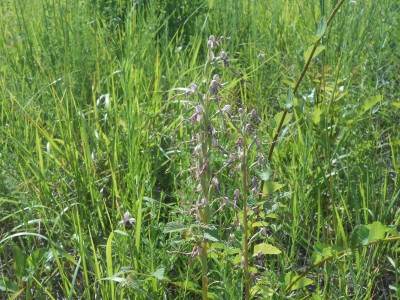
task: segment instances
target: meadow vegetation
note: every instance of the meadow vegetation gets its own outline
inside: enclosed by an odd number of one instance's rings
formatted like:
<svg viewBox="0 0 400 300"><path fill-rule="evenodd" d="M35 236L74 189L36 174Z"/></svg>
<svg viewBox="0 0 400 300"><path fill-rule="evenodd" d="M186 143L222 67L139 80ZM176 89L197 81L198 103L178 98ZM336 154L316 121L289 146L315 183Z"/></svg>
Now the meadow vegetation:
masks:
<svg viewBox="0 0 400 300"><path fill-rule="evenodd" d="M400 299L400 175L400 17L400 1L320 0L243 1L229 0L148 0L70 0L0 1L0 299Z"/></svg>

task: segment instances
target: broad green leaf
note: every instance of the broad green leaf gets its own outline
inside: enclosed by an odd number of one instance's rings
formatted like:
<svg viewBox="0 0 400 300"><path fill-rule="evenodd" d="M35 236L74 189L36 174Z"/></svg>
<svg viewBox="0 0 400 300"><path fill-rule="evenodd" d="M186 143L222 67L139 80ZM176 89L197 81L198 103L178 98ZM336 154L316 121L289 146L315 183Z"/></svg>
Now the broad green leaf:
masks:
<svg viewBox="0 0 400 300"><path fill-rule="evenodd" d="M314 283L314 281L306 277L302 277L299 281L295 282L297 283L293 285L291 289L293 291L307 286Z"/></svg>
<svg viewBox="0 0 400 300"><path fill-rule="evenodd" d="M163 232L164 233L181 232L189 229L189 227L183 224L176 222L171 222L166 224L164 229Z"/></svg>
<svg viewBox="0 0 400 300"><path fill-rule="evenodd" d="M263 190L263 194L265 195L269 195L274 192L282 188L284 185L279 183L270 181L266 181L264 184Z"/></svg>
<svg viewBox="0 0 400 300"><path fill-rule="evenodd" d="M315 42L319 40L325 33L327 28L327 26L325 18L323 18L319 21L318 25L316 37Z"/></svg>
<svg viewBox="0 0 400 300"><path fill-rule="evenodd" d="M304 61L306 61L307 62L311 54L312 50L314 47L314 45L311 45L304 53L304 57L303 55ZM314 50L313 57L310 59L313 59L325 49L325 46L318 46L315 51Z"/></svg>
<svg viewBox="0 0 400 300"><path fill-rule="evenodd" d="M38 248L33 251L31 255L31 260L34 267L37 267L42 260L43 259L47 256L48 252L48 249L44 248Z"/></svg>
<svg viewBox="0 0 400 300"><path fill-rule="evenodd" d="M233 261L233 264L236 265L240 264L242 262L243 258L244 257L240 254L236 255Z"/></svg>
<svg viewBox="0 0 400 300"><path fill-rule="evenodd" d="M314 251L312 255L312 260L313 264L317 263L322 260L328 257L332 256L332 248L329 246L324 245L320 243L316 243L314 246Z"/></svg>
<svg viewBox="0 0 400 300"><path fill-rule="evenodd" d="M19 279L20 279L28 274L28 269L27 271L28 266L27 262L28 256L26 253L21 250L18 246L14 245L13 249L14 259L14 266L15 272Z"/></svg>
<svg viewBox="0 0 400 300"><path fill-rule="evenodd" d="M112 252L112 243L114 235L114 232L111 232L108 238L106 246L106 254L107 272L110 277L114 276L113 275L113 271Z"/></svg>
<svg viewBox="0 0 400 300"><path fill-rule="evenodd" d="M222 243L216 242L217 243L212 243L210 247L210 249L227 249L227 246L226 245Z"/></svg>
<svg viewBox="0 0 400 300"><path fill-rule="evenodd" d="M370 231L366 226L362 225L356 227L353 232L351 236L351 240L350 243L351 247L354 247L362 245L364 246L368 244L369 240L369 231Z"/></svg>
<svg viewBox="0 0 400 300"><path fill-rule="evenodd" d="M314 123L315 124L319 124L321 120L321 116L323 113L323 112L320 107L315 107L314 111L312 113L312 120Z"/></svg>
<svg viewBox="0 0 400 300"><path fill-rule="evenodd" d="M260 273L258 269L255 267L251 267L250 265L249 270L249 271L255 274L259 274Z"/></svg>
<svg viewBox="0 0 400 300"><path fill-rule="evenodd" d="M390 226L386 226L382 225L383 224L378 221L371 224L366 225L362 225L356 228L353 232L351 238L351 246L354 247L360 245L364 246L369 244L370 243L378 240L382 240L385 236L385 233L390 231Z"/></svg>
<svg viewBox="0 0 400 300"><path fill-rule="evenodd" d="M282 82L283 83L288 85L292 87L293 88L295 88L296 84L296 82L288 80L289 79L283 79Z"/></svg>
<svg viewBox="0 0 400 300"><path fill-rule="evenodd" d="M289 86L287 95L286 108L289 109L293 106L294 98L293 92L293 88L290 86Z"/></svg>
<svg viewBox="0 0 400 300"><path fill-rule="evenodd" d="M220 299L220 295L217 295L211 292L208 292L208 298L212 300L216 299L214 300L218 300Z"/></svg>
<svg viewBox="0 0 400 300"><path fill-rule="evenodd" d="M194 291L198 290L196 284L190 281L186 281L184 282L176 282L177 284L177 286L179 286L185 289L188 289Z"/></svg>
<svg viewBox="0 0 400 300"><path fill-rule="evenodd" d="M364 113L374 106L376 104L382 100L382 96L381 95L378 95L371 97L367 99L366 100L363 105L361 114L362 113Z"/></svg>
<svg viewBox="0 0 400 300"><path fill-rule="evenodd" d="M369 234L368 238L369 242L375 241L377 240L381 240L385 237L386 227L381 224L382 223L378 221L368 225L367 226L368 230L369 228Z"/></svg>
<svg viewBox="0 0 400 300"><path fill-rule="evenodd" d="M218 260L220 257L220 253L219 253L215 251L210 251L212 252L208 253L208 256L209 258Z"/></svg>
<svg viewBox="0 0 400 300"><path fill-rule="evenodd" d="M322 256L325 258L331 256L332 256L332 251L331 247L326 247L324 248L323 248L322 252Z"/></svg>
<svg viewBox="0 0 400 300"><path fill-rule="evenodd" d="M276 247L269 244L263 243L255 245L254 250L254 255L252 256L255 256L260 252L265 255L276 255L281 253L281 251Z"/></svg>
<svg viewBox="0 0 400 300"><path fill-rule="evenodd" d="M10 280L6 277L3 274L1 278L0 276L0 291L5 292L12 292L14 293L18 291L18 284Z"/></svg>
<svg viewBox="0 0 400 300"><path fill-rule="evenodd" d="M264 181L269 180L269 179L271 175L271 170L269 169L262 171L256 171L257 175L258 175L259 179Z"/></svg>
<svg viewBox="0 0 400 300"><path fill-rule="evenodd" d="M229 249L228 250L228 254L230 255L240 253L240 249L238 248L231 248Z"/></svg>
<svg viewBox="0 0 400 300"><path fill-rule="evenodd" d="M396 237L400 236L400 229L399 231L396 225L390 225L388 226L387 227L387 233L388 233L393 236Z"/></svg>
<svg viewBox="0 0 400 300"><path fill-rule="evenodd" d="M164 279L165 268L161 268L151 273L151 275L157 279L162 280Z"/></svg>
<svg viewBox="0 0 400 300"><path fill-rule="evenodd" d="M313 245L315 253L322 253L324 248L327 246L319 242L317 242Z"/></svg>
<svg viewBox="0 0 400 300"><path fill-rule="evenodd" d="M271 121L272 126L275 126L273 133L274 137L276 134L277 129L278 131L278 127L280 123L284 113L283 111L279 112L278 112ZM287 124L289 123L292 118L293 113L287 113L284 120L283 119L282 128Z"/></svg>
<svg viewBox="0 0 400 300"><path fill-rule="evenodd" d="M270 213L265 216L267 218L277 219L278 217L278 215L274 213Z"/></svg>
<svg viewBox="0 0 400 300"><path fill-rule="evenodd" d="M296 272L292 271L291 271L287 273L284 278L284 284L285 286L289 286L296 277L298 276ZM282 284L282 279L280 280L281 282Z"/></svg>
<svg viewBox="0 0 400 300"><path fill-rule="evenodd" d="M276 126L274 130L274 136L276 133L277 127L278 127L280 123L284 113L282 110L281 112L277 113L274 117L274 119ZM289 123L292 117L292 113L287 113L284 120L282 124L282 127Z"/></svg>
<svg viewBox="0 0 400 300"><path fill-rule="evenodd" d="M298 280L291 288L292 291L295 290L302 288L314 283L313 280L309 279L309 278L304 277ZM284 278L285 284L285 286L288 287L298 276L296 272L292 272L292 271L285 275L285 280Z"/></svg>
<svg viewBox="0 0 400 300"><path fill-rule="evenodd" d="M400 102L392 102L391 104L397 108L400 108Z"/></svg>
<svg viewBox="0 0 400 300"><path fill-rule="evenodd" d="M268 223L263 221L258 221L253 223L252 222L252 226L253 228L258 227L264 227L268 226Z"/></svg>
<svg viewBox="0 0 400 300"><path fill-rule="evenodd" d="M247 199L248 205L251 206L255 206L260 204L259 199L259 198L254 196L254 194L251 194Z"/></svg>
<svg viewBox="0 0 400 300"><path fill-rule="evenodd" d="M313 252L312 257L312 264L315 264L319 262L323 259L323 255L322 257L321 253L317 252Z"/></svg>
<svg viewBox="0 0 400 300"><path fill-rule="evenodd" d="M219 242L219 241L218 239L214 237L210 234L206 232L205 232L203 236L205 239L213 242Z"/></svg>

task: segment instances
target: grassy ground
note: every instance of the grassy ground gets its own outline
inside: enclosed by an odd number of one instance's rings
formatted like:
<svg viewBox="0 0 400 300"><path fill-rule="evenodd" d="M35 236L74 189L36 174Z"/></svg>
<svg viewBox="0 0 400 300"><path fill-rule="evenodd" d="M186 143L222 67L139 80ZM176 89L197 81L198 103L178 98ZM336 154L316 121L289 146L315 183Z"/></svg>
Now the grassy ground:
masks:
<svg viewBox="0 0 400 300"><path fill-rule="evenodd" d="M0 299L23 299L358 299L400 299L399 233L400 213L400 139L399 2L392 0L370 1L232 1L211 0L205 1L85 1L0 1L0 102ZM328 19L336 5L344 2L333 19Z"/></svg>

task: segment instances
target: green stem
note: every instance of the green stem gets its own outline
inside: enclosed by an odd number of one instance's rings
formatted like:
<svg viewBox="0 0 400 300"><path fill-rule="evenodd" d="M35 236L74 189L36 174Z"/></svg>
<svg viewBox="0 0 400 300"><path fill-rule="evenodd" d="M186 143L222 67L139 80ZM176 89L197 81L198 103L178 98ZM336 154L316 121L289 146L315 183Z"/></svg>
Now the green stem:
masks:
<svg viewBox="0 0 400 300"><path fill-rule="evenodd" d="M311 61L320 41L324 35L322 35L314 44L305 66L304 67L297 81L294 89L292 94L296 94L301 83L311 63ZM288 112L288 108L285 108L282 115L281 119L278 125L276 133L274 137L269 151L267 161L271 161L272 157L277 141L282 129L284 121ZM327 27L329 26L333 19L336 14L344 2L344 0L341 0L334 9L331 14L327 21ZM264 184L264 180L261 181L260 190L263 191ZM262 195L262 191L259 197L259 201L261 201Z"/></svg>
<svg viewBox="0 0 400 300"><path fill-rule="evenodd" d="M207 300L208 298L208 280L207 276L208 272L208 259L207 250L208 252L207 246L207 242L208 241L204 240L202 242L201 258L202 270L202 298L203 300Z"/></svg>
<svg viewBox="0 0 400 300"><path fill-rule="evenodd" d="M246 142L245 127L243 130L243 140L242 144L243 150L242 162L243 182L243 225L244 235L243 239L244 259L244 269L245 291L245 299L248 300L250 299L250 286L249 265L249 261L248 238L248 232L247 199L247 178L246 149L247 146Z"/></svg>
<svg viewBox="0 0 400 300"><path fill-rule="evenodd" d="M211 153L212 137L208 134L209 120L209 106L210 102L207 96L204 100L201 94L199 94L199 102L203 108L203 115L201 127L202 139L202 153L199 157L199 167L203 169L197 171L202 172L200 173L200 182L202 189L201 197L206 201L199 200L204 205L201 209L201 217L203 225L207 226L209 224L210 212L210 207L209 203L211 196L210 184L212 171L211 168ZM208 277L207 279L208 271L208 248L207 241L203 238L199 246L200 248L200 258L202 269L202 300L208 300Z"/></svg>
<svg viewBox="0 0 400 300"><path fill-rule="evenodd" d="M319 43L324 35L321 35L315 42L312 49L305 66L304 67L296 83L295 87L292 94L296 94L301 83L311 63L314 54L319 44ZM276 144L281 131L283 126L283 123L288 112L288 108L285 108L281 119L278 126L277 131L273 139L268 155L268 161L270 161L272 157L274 150ZM337 12L344 2L344 0L341 0L334 9L327 21L327 27L329 26Z"/></svg>

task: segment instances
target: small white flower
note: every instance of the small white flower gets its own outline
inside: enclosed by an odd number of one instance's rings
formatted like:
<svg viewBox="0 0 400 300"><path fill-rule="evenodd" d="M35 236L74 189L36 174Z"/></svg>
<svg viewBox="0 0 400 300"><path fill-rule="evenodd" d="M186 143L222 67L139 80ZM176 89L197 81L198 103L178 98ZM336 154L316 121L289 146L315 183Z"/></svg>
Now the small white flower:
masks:
<svg viewBox="0 0 400 300"><path fill-rule="evenodd" d="M231 111L232 107L231 105L225 105L222 109L223 112L228 113Z"/></svg>
<svg viewBox="0 0 400 300"><path fill-rule="evenodd" d="M122 219L119 223L118 222L119 226L125 226L126 229L130 228L135 221L135 219L131 217L131 215L129 211L126 211L124 215L123 221Z"/></svg>

